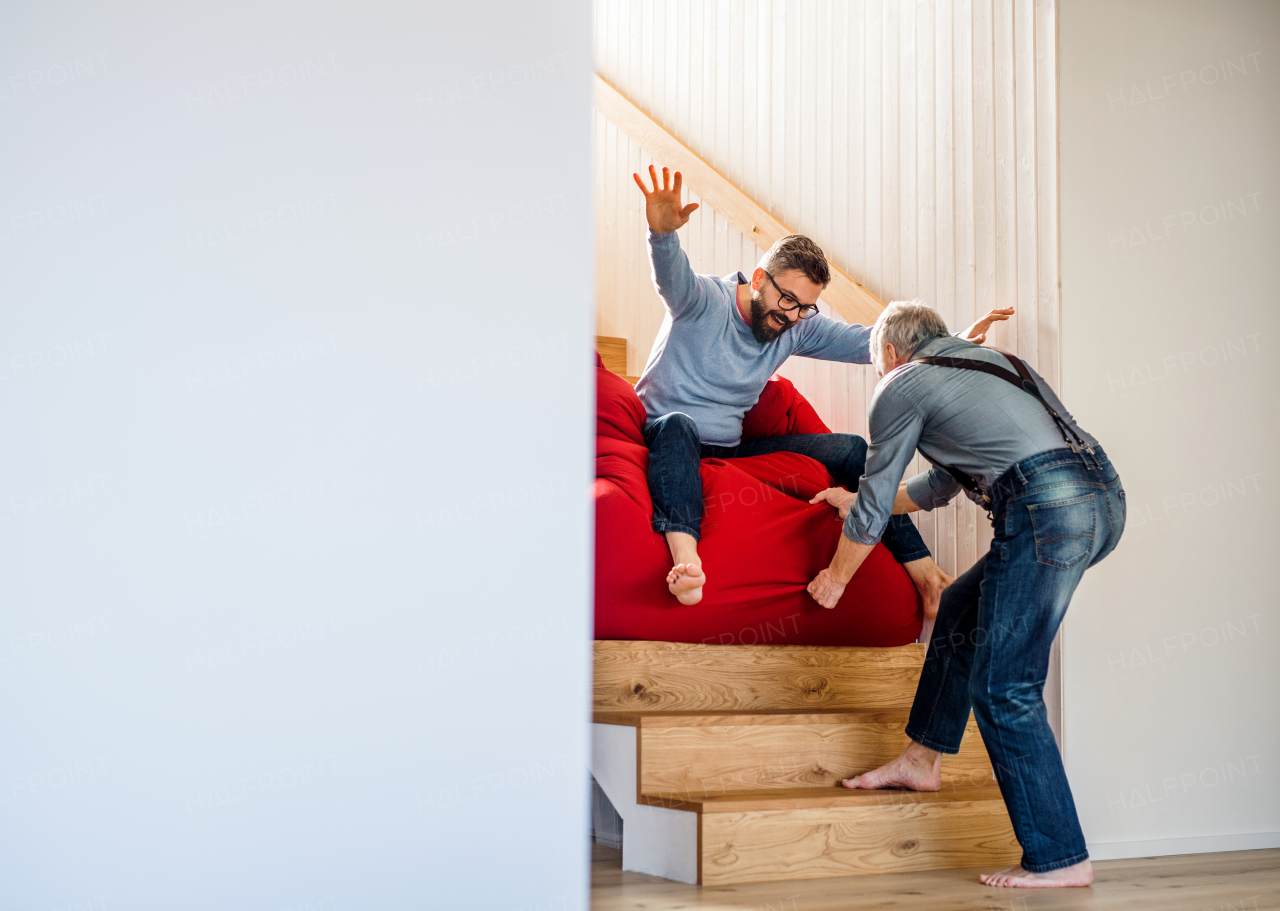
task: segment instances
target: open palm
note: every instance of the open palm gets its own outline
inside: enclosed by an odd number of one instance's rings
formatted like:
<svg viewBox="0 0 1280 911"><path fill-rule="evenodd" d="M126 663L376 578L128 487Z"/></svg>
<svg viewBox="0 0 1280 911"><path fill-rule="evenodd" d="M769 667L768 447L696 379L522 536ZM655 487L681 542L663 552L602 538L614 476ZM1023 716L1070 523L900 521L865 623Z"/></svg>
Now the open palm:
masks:
<svg viewBox="0 0 1280 911"><path fill-rule="evenodd" d="M647 188L639 173L633 173L633 177L645 198L646 204L646 216L650 229L656 233L665 234L676 230L688 222L690 215L700 206L695 202L682 207L680 201L682 178L680 171L675 171L673 182L668 168L662 168L662 182L660 187L654 165L649 165L649 174L653 189Z"/></svg>

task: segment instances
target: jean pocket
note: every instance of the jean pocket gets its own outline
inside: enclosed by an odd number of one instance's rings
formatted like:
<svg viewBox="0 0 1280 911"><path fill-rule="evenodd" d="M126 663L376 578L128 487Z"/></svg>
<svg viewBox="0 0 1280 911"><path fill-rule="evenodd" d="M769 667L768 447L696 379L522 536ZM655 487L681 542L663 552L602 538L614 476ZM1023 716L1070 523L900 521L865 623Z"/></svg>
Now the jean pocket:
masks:
<svg viewBox="0 0 1280 911"><path fill-rule="evenodd" d="M1096 493L1065 500L1028 506L1035 538L1036 559L1039 563L1063 569L1071 569L1089 557L1093 548L1096 531Z"/></svg>

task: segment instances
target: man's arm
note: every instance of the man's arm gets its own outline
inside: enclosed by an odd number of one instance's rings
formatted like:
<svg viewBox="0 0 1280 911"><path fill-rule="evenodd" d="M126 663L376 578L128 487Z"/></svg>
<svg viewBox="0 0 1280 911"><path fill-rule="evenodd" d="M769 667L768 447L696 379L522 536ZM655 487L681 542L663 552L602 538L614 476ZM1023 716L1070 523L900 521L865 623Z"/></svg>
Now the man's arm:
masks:
<svg viewBox="0 0 1280 911"><path fill-rule="evenodd" d="M688 222L690 216L699 206L696 202L682 207L680 203L682 176L678 171L672 176L667 168L663 167L661 186L655 168L651 165L649 170L652 189L648 189L638 173L632 175L645 198L646 219L649 227L648 241L653 283L672 318L693 314L707 301L708 288L704 287L715 279L695 274L675 232Z"/></svg>
<svg viewBox="0 0 1280 911"><path fill-rule="evenodd" d="M863 364L871 364L869 343L870 329L859 324L842 323L819 313L789 330L798 334L794 354L824 360Z"/></svg>
<svg viewBox="0 0 1280 911"><path fill-rule="evenodd" d="M948 472L934 465L929 470L904 481L899 489L899 498L905 497L910 502L917 505L913 508L928 511L944 506L963 490L958 483ZM895 503L895 513L898 511Z"/></svg>
<svg viewBox="0 0 1280 911"><path fill-rule="evenodd" d="M850 507L837 551L829 567L821 571L807 589L817 602L828 608L835 607L847 585L881 536L900 499L902 476L915 451L923 425L923 418L914 407L898 398L891 387L882 386L873 397L869 419L869 431L873 441L868 453L865 472L859 483L859 494Z"/></svg>

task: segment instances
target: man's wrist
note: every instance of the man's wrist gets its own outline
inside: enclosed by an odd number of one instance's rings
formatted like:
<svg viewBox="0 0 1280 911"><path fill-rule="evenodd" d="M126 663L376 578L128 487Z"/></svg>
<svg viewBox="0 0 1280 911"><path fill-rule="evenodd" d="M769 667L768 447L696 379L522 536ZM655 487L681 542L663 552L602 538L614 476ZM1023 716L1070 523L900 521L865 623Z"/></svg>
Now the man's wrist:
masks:
<svg viewBox="0 0 1280 911"><path fill-rule="evenodd" d="M856 543L843 534L836 552L829 567L829 572L833 580L842 585L847 585L854 575L855 569L851 544Z"/></svg>

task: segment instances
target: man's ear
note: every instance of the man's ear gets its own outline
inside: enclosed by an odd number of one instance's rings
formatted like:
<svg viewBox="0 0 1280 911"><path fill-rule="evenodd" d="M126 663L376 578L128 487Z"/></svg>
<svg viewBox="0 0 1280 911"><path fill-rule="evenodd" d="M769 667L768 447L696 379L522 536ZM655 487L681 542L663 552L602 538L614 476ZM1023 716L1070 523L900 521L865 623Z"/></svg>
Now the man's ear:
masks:
<svg viewBox="0 0 1280 911"><path fill-rule="evenodd" d="M765 273L763 269L758 266L753 272L750 286L753 292L759 291L762 283L765 279Z"/></svg>
<svg viewBox="0 0 1280 911"><path fill-rule="evenodd" d="M886 342L883 346L883 362L886 366L897 363L897 353L893 344Z"/></svg>

